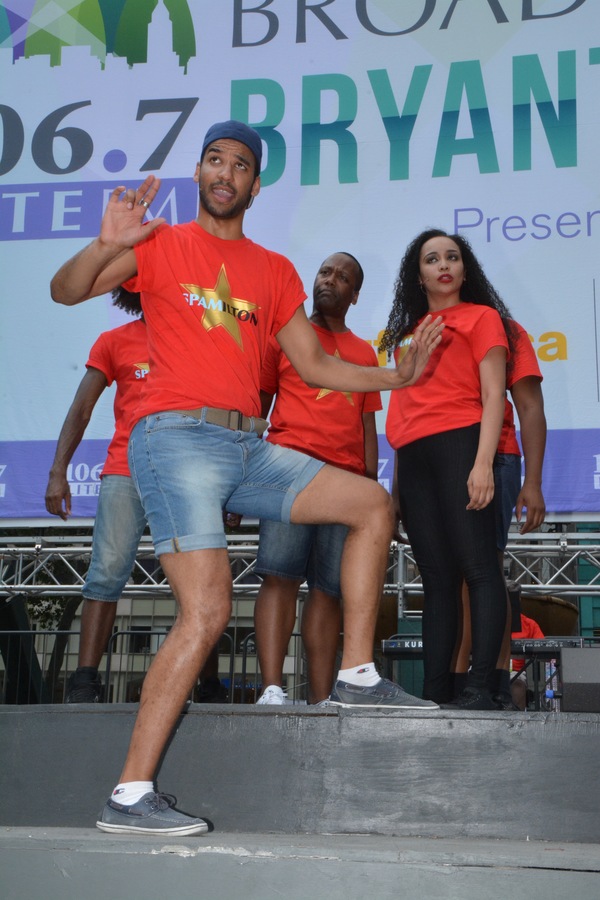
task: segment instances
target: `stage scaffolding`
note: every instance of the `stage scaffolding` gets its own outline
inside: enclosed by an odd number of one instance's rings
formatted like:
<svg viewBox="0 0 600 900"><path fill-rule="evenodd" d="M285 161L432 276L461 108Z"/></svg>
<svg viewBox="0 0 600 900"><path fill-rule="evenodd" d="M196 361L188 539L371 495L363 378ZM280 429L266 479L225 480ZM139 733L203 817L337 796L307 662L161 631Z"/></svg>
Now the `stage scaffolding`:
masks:
<svg viewBox="0 0 600 900"><path fill-rule="evenodd" d="M546 531L521 535L517 532L511 532L504 559L504 569L507 580L520 588L523 595L553 596L576 602L582 597L600 597L600 532L556 531ZM399 618L411 615L410 596L422 594L422 585L410 546L395 543L391 554L396 557L395 565Z"/></svg>
<svg viewBox="0 0 600 900"><path fill-rule="evenodd" d="M572 600L582 596L596 596L600 594L600 532L582 531L546 531L523 535L511 532L505 556L505 572L509 580L519 585L523 593L561 596ZM91 553L91 533L86 535L14 536L0 535L0 597L7 598L18 594L33 597L71 596L80 594ZM258 538L258 533L241 533L227 535L228 549L232 572L234 597L254 598L260 586L260 578L254 572ZM420 576L409 546L394 541L391 545L384 592L398 596L399 618L407 612L407 598L422 592ZM154 555L150 536L144 536L141 541L132 575L123 593L123 597L150 596L170 596L170 588ZM587 573L585 580L581 579L583 562Z"/></svg>
<svg viewBox="0 0 600 900"><path fill-rule="evenodd" d="M107 674L110 678L110 698L114 701L135 700L146 669L171 626L175 615L175 604L168 583L154 555L150 536L141 538L135 565L118 607L116 631L107 660ZM565 530L569 526L550 526L554 529L522 536L512 532L505 556L505 573L508 580L519 587L523 597L548 596L568 601L579 609L587 603L596 603L600 595L600 531ZM92 529L83 534L0 535L0 603L41 603L52 608L53 603L79 597L90 560ZM254 570L258 541L257 531L250 528L227 536L233 583L233 614L219 649L219 676L227 682L230 701L252 702L261 681L255 651L253 619L254 601L262 582ZM386 619L386 632L378 637L389 637L396 627L412 619L419 629L422 604L422 584L409 545L393 542L390 549L384 592L384 604L393 614ZM307 671L298 634L294 634L286 661L287 685L291 697L302 697ZM76 616L65 639L66 648L52 702L60 702L68 675L77 665L79 620ZM42 673L54 642L52 634L38 627L34 639ZM307 588L301 587L300 601Z"/></svg>

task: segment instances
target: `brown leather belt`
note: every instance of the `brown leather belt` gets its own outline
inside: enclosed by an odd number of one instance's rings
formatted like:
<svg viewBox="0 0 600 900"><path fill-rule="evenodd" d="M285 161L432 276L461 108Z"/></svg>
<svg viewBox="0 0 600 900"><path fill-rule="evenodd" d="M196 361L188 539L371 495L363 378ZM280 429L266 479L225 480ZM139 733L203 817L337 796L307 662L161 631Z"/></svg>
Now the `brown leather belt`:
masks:
<svg viewBox="0 0 600 900"><path fill-rule="evenodd" d="M267 420L257 417L247 417L237 410L227 410L218 408L203 407L194 409L184 409L170 410L174 412L201 420L204 416L204 421L208 424L212 424L236 431L250 432L255 431L260 437L268 426Z"/></svg>

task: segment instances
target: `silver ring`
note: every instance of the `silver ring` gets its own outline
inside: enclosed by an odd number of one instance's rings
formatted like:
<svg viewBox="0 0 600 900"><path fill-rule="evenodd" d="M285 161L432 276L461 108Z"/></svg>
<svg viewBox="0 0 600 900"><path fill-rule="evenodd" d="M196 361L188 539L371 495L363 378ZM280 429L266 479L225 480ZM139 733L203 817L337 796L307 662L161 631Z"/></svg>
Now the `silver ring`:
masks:
<svg viewBox="0 0 600 900"><path fill-rule="evenodd" d="M148 209L150 205L150 203L144 199L143 199L139 201L139 205L141 205Z"/></svg>

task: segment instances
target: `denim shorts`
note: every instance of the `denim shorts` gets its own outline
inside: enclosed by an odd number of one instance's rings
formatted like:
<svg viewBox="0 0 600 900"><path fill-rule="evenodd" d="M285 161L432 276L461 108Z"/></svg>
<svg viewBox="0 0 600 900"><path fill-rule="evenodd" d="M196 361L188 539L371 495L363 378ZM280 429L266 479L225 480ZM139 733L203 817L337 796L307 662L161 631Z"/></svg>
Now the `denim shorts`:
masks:
<svg viewBox="0 0 600 900"><path fill-rule="evenodd" d="M504 551L507 545L509 530L521 485L521 457L514 454L498 453L494 463L495 494L494 499L496 523L496 538L498 550Z"/></svg>
<svg viewBox="0 0 600 900"><path fill-rule="evenodd" d="M105 475L101 481L97 511L94 525L91 560L82 591L84 598L112 602L118 601L132 571L141 537L146 526L146 517L136 487L130 477L118 475Z"/></svg>
<svg viewBox="0 0 600 900"><path fill-rule="evenodd" d="M341 598L340 578L341 558L348 529L345 525L329 524L312 525L298 524L286 524L263 520L260 524L258 549L255 572L262 575L271 575L293 579L306 580L310 588L316 588L333 597Z"/></svg>
<svg viewBox="0 0 600 900"><path fill-rule="evenodd" d="M304 454L266 442L254 432L233 431L177 412L166 411L147 416L134 426L129 443L129 463L132 476L138 488L150 527L156 554L204 549L227 548L222 510L289 523L292 505L296 497L325 464Z"/></svg>

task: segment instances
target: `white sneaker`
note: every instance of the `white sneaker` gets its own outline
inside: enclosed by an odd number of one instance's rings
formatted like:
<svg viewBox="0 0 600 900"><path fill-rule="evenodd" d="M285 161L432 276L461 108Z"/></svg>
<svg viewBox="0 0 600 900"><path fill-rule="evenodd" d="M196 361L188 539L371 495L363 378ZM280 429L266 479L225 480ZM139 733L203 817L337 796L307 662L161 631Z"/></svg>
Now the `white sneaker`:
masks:
<svg viewBox="0 0 600 900"><path fill-rule="evenodd" d="M281 687L277 685L268 685L265 689L257 702L257 705L284 705L286 701L286 696Z"/></svg>

